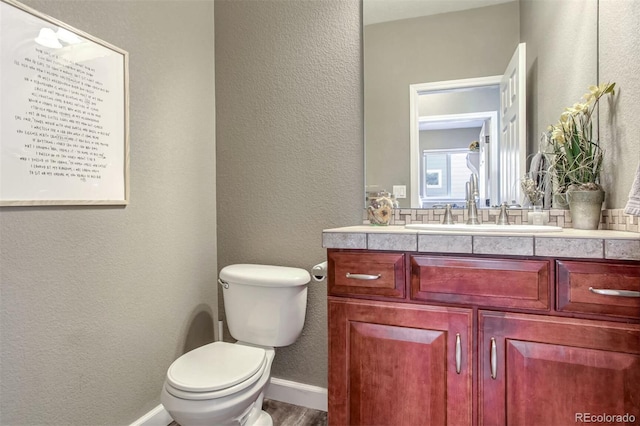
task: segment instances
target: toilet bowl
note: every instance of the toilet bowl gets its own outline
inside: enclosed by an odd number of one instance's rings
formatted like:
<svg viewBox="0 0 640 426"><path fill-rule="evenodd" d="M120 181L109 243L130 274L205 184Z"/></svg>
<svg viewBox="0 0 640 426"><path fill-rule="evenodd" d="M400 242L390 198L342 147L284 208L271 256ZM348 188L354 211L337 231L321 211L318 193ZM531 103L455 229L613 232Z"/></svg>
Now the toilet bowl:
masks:
<svg viewBox="0 0 640 426"><path fill-rule="evenodd" d="M269 426L273 424L270 416L262 410L264 391L269 382L271 367L275 354L275 347L288 345L294 342L301 332L306 310L306 286L310 279L309 273L304 269L277 266L240 264L225 267L220 273L219 283L223 286L223 297L230 334L240 340L236 343L214 342L195 349L183 355L173 362L168 370L161 394L161 402L174 420L182 426L208 425Z"/></svg>
<svg viewBox="0 0 640 426"><path fill-rule="evenodd" d="M161 394L161 402L174 420L182 426L197 425L244 425L267 426L272 424L270 417L262 413L262 402L265 388L269 382L271 365L275 354L274 348L261 348L238 343L214 342L192 351L177 359L169 368Z"/></svg>

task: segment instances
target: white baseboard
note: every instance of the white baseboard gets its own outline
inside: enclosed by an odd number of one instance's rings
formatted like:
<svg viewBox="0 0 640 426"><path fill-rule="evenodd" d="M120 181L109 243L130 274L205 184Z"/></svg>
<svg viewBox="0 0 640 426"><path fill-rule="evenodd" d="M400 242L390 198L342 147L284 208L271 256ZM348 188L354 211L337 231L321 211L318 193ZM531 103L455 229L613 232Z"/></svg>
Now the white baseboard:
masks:
<svg viewBox="0 0 640 426"><path fill-rule="evenodd" d="M327 411L328 403L328 394L327 389L315 386L272 377L265 393L265 398L314 409L323 411ZM161 403L149 412L134 422L129 426L168 426L173 420Z"/></svg>
<svg viewBox="0 0 640 426"><path fill-rule="evenodd" d="M165 409L163 405L160 404L143 416L137 420L133 422L130 426L166 426L173 422L173 419Z"/></svg>
<svg viewBox="0 0 640 426"><path fill-rule="evenodd" d="M270 383L265 393L265 398L275 400L322 411L327 411L328 403L328 389L310 385L272 377Z"/></svg>

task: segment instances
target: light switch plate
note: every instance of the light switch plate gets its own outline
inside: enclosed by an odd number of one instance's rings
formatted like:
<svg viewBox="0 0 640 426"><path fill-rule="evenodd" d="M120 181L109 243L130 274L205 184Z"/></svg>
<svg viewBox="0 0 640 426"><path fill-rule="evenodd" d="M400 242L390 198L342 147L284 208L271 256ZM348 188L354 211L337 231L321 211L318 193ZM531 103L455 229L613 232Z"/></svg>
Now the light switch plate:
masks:
<svg viewBox="0 0 640 426"><path fill-rule="evenodd" d="M394 195L396 199L406 198L406 185L393 185L393 195Z"/></svg>

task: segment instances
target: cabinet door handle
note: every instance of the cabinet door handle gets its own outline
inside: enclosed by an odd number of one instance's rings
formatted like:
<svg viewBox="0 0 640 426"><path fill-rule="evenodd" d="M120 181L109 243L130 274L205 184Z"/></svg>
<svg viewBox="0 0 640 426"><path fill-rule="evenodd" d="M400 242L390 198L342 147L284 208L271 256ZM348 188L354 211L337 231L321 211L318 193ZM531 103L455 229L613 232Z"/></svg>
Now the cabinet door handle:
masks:
<svg viewBox="0 0 640 426"><path fill-rule="evenodd" d="M497 375L497 355L496 340L492 336L491 341L490 357L491 373L491 377L492 379L496 379Z"/></svg>
<svg viewBox="0 0 640 426"><path fill-rule="evenodd" d="M460 375L461 369L461 338L459 333L457 333L456 336L455 358L456 366L456 373Z"/></svg>
<svg viewBox="0 0 640 426"><path fill-rule="evenodd" d="M623 290L601 289L597 289L589 286L589 291L596 294L603 295L615 296L624 297L640 297L640 291Z"/></svg>
<svg viewBox="0 0 640 426"><path fill-rule="evenodd" d="M375 275L365 274L354 274L346 272L346 278L352 279L363 280L376 280L380 278L382 276L379 274Z"/></svg>

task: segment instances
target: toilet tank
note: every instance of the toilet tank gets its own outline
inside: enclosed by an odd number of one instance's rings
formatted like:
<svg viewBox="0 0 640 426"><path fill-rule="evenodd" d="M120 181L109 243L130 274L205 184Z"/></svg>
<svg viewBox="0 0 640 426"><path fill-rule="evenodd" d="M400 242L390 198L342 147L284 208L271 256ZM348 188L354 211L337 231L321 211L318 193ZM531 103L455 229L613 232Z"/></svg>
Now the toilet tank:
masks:
<svg viewBox="0 0 640 426"><path fill-rule="evenodd" d="M298 268L267 265L245 264L236 264L223 267L219 276L223 289L223 299L228 327L231 334L237 340L258 345L276 347L290 345L300 336L305 319L307 296L307 285L310 280L308 271Z"/></svg>

